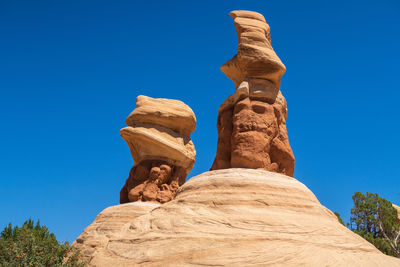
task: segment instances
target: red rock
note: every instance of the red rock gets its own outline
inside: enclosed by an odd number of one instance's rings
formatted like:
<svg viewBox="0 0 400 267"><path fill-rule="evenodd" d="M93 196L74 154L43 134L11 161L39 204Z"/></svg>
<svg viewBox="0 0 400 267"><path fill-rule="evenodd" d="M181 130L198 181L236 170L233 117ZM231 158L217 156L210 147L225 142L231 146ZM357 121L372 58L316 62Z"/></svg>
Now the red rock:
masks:
<svg viewBox="0 0 400 267"><path fill-rule="evenodd" d="M185 182L186 172L184 168L177 166L171 166L164 162L158 161L147 160L132 168L129 176L120 192L120 202L121 204L129 202L139 201L148 202L157 202L164 203L172 200L175 195L178 188Z"/></svg>
<svg viewBox="0 0 400 267"><path fill-rule="evenodd" d="M136 107L126 120L128 126L120 130L121 136L127 143L130 149L135 164L131 170L129 176L120 192L120 203L140 201L165 203L173 199L177 190L185 181L186 176L192 169L195 159L196 152L193 143L190 138L190 133L194 131L196 124L196 119L194 114L190 107L180 101L176 100L156 98L152 98L144 96L137 96Z"/></svg>
<svg viewBox="0 0 400 267"><path fill-rule="evenodd" d="M233 168L244 168L261 169L281 173L293 177L295 159L288 140L286 125L287 111L286 102L280 91L280 79L285 71L285 67L271 47L269 27L262 15L256 12L244 11L234 11L229 14L234 18L239 41L238 52L233 59L224 64L221 69L237 86L236 91L233 95L228 97L220 107L217 123L218 137L216 157L210 170Z"/></svg>
<svg viewBox="0 0 400 267"><path fill-rule="evenodd" d="M239 101L229 109L221 112L218 117L217 129L219 137L217 147L217 154L211 170L231 168L246 168L261 169L281 173L289 176L293 176L295 159L289 143L286 127L286 109L279 103L270 104L266 102L246 97Z"/></svg>

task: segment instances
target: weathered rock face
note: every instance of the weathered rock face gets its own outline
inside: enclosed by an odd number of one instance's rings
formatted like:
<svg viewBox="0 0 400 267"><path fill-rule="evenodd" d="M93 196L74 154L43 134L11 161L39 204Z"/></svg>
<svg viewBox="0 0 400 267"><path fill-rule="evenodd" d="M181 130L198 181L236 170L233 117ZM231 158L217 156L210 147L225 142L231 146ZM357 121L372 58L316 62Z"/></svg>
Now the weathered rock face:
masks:
<svg viewBox="0 0 400 267"><path fill-rule="evenodd" d="M196 124L196 119L194 114L190 107L178 100L163 99L156 99L144 96L138 96L135 109L126 120L128 127L121 129L121 136L128 144L135 164L132 169L127 180L120 193L120 203L125 203L135 201L145 201L165 203L173 198L177 189L184 183L185 178L192 168L195 160L196 153L193 143L190 138L190 134L194 131Z"/></svg>
<svg viewBox="0 0 400 267"><path fill-rule="evenodd" d="M281 105L277 104L271 105L262 101L251 99L247 97L236 103L233 109L233 117L232 122L233 128L231 142L232 147L231 162L231 167L245 167L266 169L271 171L284 173L288 175L293 175L294 168L291 163L293 159L291 151L286 148L290 148L285 125L286 111Z"/></svg>
<svg viewBox="0 0 400 267"><path fill-rule="evenodd" d="M217 153L211 170L230 168L248 168L261 169L281 173L292 176L294 172L294 157L288 139L286 125L286 106L276 100L271 104L250 96L245 91L232 106L227 106L222 105L219 111L217 126L218 134ZM239 95L242 91L237 91L234 95Z"/></svg>
<svg viewBox="0 0 400 267"><path fill-rule="evenodd" d="M138 201L147 201L164 203L170 201L174 197L177 190L185 181L186 175L186 170L182 167L169 165L165 162L153 160L146 160L133 167L125 184L120 193L120 204L124 203Z"/></svg>
<svg viewBox="0 0 400 267"><path fill-rule="evenodd" d="M210 170L230 168L250 168L267 170L293 176L295 159L289 143L286 126L287 112L286 102L280 91L280 79L285 71L285 67L273 50L270 41L270 34L269 27L262 15L256 12L244 11L234 11L230 13L234 20L239 40L238 51L234 58L223 65L221 69L237 86L236 92L231 96L227 98L220 108L217 123L218 137L216 158Z"/></svg>
<svg viewBox="0 0 400 267"><path fill-rule="evenodd" d="M74 245L80 248L84 256L92 265L101 266L329 266L400 266L400 260L383 254L368 242L339 223L335 215L321 204L307 187L295 179L287 176L262 170L242 169L229 169L207 172L191 179L178 189L175 199L163 205L137 202L111 207L100 213L92 224L77 238Z"/></svg>

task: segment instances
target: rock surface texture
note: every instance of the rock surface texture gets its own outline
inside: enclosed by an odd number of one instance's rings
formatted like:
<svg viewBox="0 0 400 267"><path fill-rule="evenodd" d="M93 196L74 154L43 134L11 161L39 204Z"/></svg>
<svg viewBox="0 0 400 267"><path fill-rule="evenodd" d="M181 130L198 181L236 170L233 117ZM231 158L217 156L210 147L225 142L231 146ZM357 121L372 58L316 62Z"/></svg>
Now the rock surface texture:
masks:
<svg viewBox="0 0 400 267"><path fill-rule="evenodd" d="M103 266L331 266L400 266L400 260L383 254L372 245L339 223L335 215L321 204L307 187L295 179L287 176L262 170L242 169L228 169L207 172L192 178L178 189L175 199L162 205L158 204L137 202L110 207L101 212L90 226L77 238L74 245L81 249L84 256L92 265Z"/></svg>
<svg viewBox="0 0 400 267"><path fill-rule="evenodd" d="M280 80L285 71L285 67L271 47L270 29L263 16L259 13L247 11L234 11L230 13L234 21L239 41L237 53L234 57L223 65L221 69L234 83L236 87L236 92L225 100L219 109L217 123L218 137L216 158L210 170L233 168L248 168L261 169L281 173L293 177L295 159L289 143L286 126L287 112L287 107L285 99L280 91Z"/></svg>
<svg viewBox="0 0 400 267"><path fill-rule="evenodd" d="M120 193L120 203L124 203L136 201L145 201L165 203L173 198L179 186L183 184L187 175L192 169L195 159L196 154L195 149L190 137L196 126L196 119L194 114L190 107L178 100L163 99L157 99L144 96L138 96L136 102L136 107L126 120L127 127L123 128L120 132L122 137L127 143L130 149L135 165L132 168L128 178Z"/></svg>
<svg viewBox="0 0 400 267"><path fill-rule="evenodd" d="M400 221L400 207L394 204L393 203L393 207L397 210L398 214L398 217Z"/></svg>

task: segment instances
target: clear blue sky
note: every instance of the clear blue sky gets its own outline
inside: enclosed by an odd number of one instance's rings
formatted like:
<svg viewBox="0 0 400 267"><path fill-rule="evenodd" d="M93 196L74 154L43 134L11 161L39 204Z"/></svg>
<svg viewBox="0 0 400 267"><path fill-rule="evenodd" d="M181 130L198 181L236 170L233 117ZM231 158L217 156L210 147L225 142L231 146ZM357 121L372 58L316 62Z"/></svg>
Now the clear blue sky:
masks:
<svg viewBox="0 0 400 267"><path fill-rule="evenodd" d="M197 128L192 136L197 152L197 159L190 177L209 170L215 155L217 138L216 123L218 106L236 89L218 68L236 53L237 37L229 11L239 9L257 11L263 14L271 27L272 45L287 68L281 89L288 102L288 129L290 142L296 158L295 177L311 189L323 205L341 214L348 221L354 191L375 192L395 203L400 203L400 140L400 68L400 1L118 1L0 1L0 228L11 222L20 224L29 217L42 220L61 240L73 241L102 209L118 203L120 190L133 163L127 146L118 133L125 119L134 108L136 95L179 99L191 106L197 117Z"/></svg>

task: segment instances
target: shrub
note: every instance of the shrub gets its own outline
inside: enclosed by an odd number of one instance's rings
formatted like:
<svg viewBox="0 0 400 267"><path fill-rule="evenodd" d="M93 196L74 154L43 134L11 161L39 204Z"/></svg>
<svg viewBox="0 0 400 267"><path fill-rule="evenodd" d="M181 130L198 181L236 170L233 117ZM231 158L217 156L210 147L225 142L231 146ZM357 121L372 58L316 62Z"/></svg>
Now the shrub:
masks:
<svg viewBox="0 0 400 267"><path fill-rule="evenodd" d="M39 220L35 225L33 220L29 219L20 227L16 226L13 228L11 222L2 232L0 238L0 266L85 266L84 262L79 259L79 251L75 248L70 246L67 242L63 243L59 243L53 233L50 233L46 226L41 226Z"/></svg>

